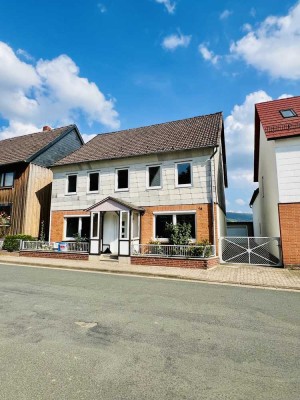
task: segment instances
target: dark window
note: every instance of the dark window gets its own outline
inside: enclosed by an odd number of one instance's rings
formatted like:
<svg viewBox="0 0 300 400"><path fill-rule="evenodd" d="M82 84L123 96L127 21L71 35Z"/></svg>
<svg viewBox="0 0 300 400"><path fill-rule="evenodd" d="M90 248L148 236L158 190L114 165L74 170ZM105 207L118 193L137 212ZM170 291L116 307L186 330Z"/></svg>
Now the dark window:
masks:
<svg viewBox="0 0 300 400"><path fill-rule="evenodd" d="M0 173L0 187L12 187L14 182L14 173L12 172L2 172L4 173Z"/></svg>
<svg viewBox="0 0 300 400"><path fill-rule="evenodd" d="M68 178L68 193L76 193L77 189L77 175L69 175Z"/></svg>
<svg viewBox="0 0 300 400"><path fill-rule="evenodd" d="M161 181L160 166L153 166L148 168L149 174L149 181L148 183L149 187L160 187L161 185Z"/></svg>
<svg viewBox="0 0 300 400"><path fill-rule="evenodd" d="M88 217L70 217L66 218L66 237L72 239L73 239L75 235L79 234L80 235L84 238L84 237L89 238L90 236L90 218ZM80 230L80 226L81 224L81 228Z"/></svg>
<svg viewBox="0 0 300 400"><path fill-rule="evenodd" d="M10 216L11 216L11 206L9 205L1 205L0 203L0 213L5 213L5 215Z"/></svg>
<svg viewBox="0 0 300 400"><path fill-rule="evenodd" d="M92 234L94 238L98 236L98 226L99 214L95 214L97 213L93 214L92 215Z"/></svg>
<svg viewBox="0 0 300 400"><path fill-rule="evenodd" d="M180 215L176 215L176 223L181 225L185 223L191 225L191 236L194 240L196 238L195 225L195 214L178 214Z"/></svg>
<svg viewBox="0 0 300 400"><path fill-rule="evenodd" d="M128 169L117 170L117 189L128 189Z"/></svg>
<svg viewBox="0 0 300 400"><path fill-rule="evenodd" d="M73 236L79 233L79 218L77 217L70 217L72 218L67 218L66 237L71 238L75 237Z"/></svg>
<svg viewBox="0 0 300 400"><path fill-rule="evenodd" d="M89 176L89 191L98 191L99 189L99 174L98 172L96 173L90 173Z"/></svg>
<svg viewBox="0 0 300 400"><path fill-rule="evenodd" d="M158 238L168 238L169 236L169 235L166 231L166 224L168 223L172 223L173 219L173 216L171 215L157 215L156 218L156 228L155 237Z"/></svg>
<svg viewBox="0 0 300 400"><path fill-rule="evenodd" d="M191 180L191 163L187 162L188 163L183 163L177 164L177 169L178 179L177 184L180 185L187 185L192 183Z"/></svg>
<svg viewBox="0 0 300 400"><path fill-rule="evenodd" d="M288 118L297 116L296 112L292 109L288 109L284 110L280 110L281 115L285 118Z"/></svg>
<svg viewBox="0 0 300 400"><path fill-rule="evenodd" d="M82 224L81 233L81 237L86 238L88 239L90 236L90 217L82 217Z"/></svg>

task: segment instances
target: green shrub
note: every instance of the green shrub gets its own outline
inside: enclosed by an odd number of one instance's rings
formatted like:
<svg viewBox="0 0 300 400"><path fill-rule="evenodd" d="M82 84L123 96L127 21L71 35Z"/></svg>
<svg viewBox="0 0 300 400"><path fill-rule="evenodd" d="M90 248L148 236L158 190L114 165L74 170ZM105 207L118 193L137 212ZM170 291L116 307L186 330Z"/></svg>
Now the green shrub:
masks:
<svg viewBox="0 0 300 400"><path fill-rule="evenodd" d="M169 244L172 245L187 245L190 243L191 237L191 224L184 223L182 224L177 224L175 225L171 223L167 223L166 226L166 231L168 232L169 236Z"/></svg>
<svg viewBox="0 0 300 400"><path fill-rule="evenodd" d="M193 246L191 246L191 255L195 257L202 257L207 258L212 256L212 247L210 243L207 239L206 239L199 242L195 243L195 247Z"/></svg>
<svg viewBox="0 0 300 400"><path fill-rule="evenodd" d="M20 242L18 241L22 240L29 241L33 241L36 239L31 236L32 235L19 234L17 235L9 235L5 237L3 245L3 250L6 250L10 252L17 251L19 250Z"/></svg>

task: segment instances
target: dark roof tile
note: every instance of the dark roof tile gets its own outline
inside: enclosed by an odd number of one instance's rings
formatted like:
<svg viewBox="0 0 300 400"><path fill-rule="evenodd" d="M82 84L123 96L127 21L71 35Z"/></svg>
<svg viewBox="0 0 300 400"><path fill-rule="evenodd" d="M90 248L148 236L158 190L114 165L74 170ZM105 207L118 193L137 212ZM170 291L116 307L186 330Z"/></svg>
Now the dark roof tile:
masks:
<svg viewBox="0 0 300 400"><path fill-rule="evenodd" d="M47 146L57 138L62 135L76 125L70 125L63 127L57 128L50 131L37 132L35 133L25 135L7 139L0 141L0 166L15 163L26 161Z"/></svg>
<svg viewBox="0 0 300 400"><path fill-rule="evenodd" d="M157 153L161 153L180 150L201 148L206 147L213 147L220 144L222 129L222 112L218 113L154 125L98 135L78 150L59 161L54 165L62 165L86 162L107 159L112 159Z"/></svg>

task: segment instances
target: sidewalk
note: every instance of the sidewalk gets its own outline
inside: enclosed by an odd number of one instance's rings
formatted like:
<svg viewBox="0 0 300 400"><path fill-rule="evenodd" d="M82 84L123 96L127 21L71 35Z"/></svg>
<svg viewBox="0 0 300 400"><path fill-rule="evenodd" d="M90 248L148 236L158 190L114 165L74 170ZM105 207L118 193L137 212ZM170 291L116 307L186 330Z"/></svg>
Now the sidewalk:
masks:
<svg viewBox="0 0 300 400"><path fill-rule="evenodd" d="M289 270L278 268L254 266L242 265L221 265L209 270L193 269L189 269L170 267L161 267L138 265L121 264L117 262L99 261L97 256L91 257L90 261L79 261L21 257L14 255L6 255L0 254L0 264L17 264L35 266L70 269L88 271L128 274L146 276L160 277L182 279L215 283L224 283L238 285L244 285L282 289L287 289L300 290L300 270Z"/></svg>

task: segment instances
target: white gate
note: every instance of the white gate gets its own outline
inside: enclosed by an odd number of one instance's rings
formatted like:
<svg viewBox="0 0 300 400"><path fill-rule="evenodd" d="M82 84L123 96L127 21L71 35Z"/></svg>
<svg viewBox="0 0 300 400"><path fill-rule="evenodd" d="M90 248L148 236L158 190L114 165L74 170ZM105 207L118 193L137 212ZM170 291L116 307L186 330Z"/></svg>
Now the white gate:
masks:
<svg viewBox="0 0 300 400"><path fill-rule="evenodd" d="M240 263L254 265L281 266L282 264L280 238L276 237L222 237L220 243L221 262L230 264L235 263Z"/></svg>

